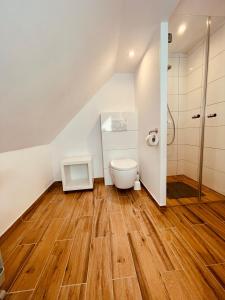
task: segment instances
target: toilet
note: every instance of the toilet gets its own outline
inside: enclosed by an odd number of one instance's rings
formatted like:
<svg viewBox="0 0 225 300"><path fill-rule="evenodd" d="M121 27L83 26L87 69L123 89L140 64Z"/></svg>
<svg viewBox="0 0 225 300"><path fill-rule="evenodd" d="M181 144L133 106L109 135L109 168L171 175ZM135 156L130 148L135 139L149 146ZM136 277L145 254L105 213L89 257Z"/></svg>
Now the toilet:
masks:
<svg viewBox="0 0 225 300"><path fill-rule="evenodd" d="M131 159L119 159L117 160L112 160L110 163L110 167L112 179L115 186L120 189L126 189L130 188L134 186L134 183L137 177L138 166L136 161Z"/></svg>

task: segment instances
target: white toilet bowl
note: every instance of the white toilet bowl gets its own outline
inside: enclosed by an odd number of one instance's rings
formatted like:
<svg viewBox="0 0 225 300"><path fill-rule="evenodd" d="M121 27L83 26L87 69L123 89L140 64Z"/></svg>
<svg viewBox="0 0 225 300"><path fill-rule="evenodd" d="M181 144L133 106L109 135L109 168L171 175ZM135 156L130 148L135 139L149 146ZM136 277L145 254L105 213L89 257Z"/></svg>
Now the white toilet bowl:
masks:
<svg viewBox="0 0 225 300"><path fill-rule="evenodd" d="M120 189L127 189L133 187L137 176L137 172L138 168L137 166L137 162L131 159L121 159L119 160L112 160L110 163L111 174L113 182L116 187Z"/></svg>

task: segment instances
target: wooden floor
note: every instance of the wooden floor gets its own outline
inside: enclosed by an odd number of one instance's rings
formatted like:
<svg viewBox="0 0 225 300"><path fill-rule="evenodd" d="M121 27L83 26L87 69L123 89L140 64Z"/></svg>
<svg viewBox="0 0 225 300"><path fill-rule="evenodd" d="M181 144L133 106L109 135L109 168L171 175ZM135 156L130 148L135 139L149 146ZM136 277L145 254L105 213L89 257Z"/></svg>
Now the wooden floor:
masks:
<svg viewBox="0 0 225 300"><path fill-rule="evenodd" d="M203 195L200 201L198 197L183 198L175 199L171 199L167 198L167 206L172 206L185 205L192 204L207 203L212 202L225 201L225 196L203 185L202 189ZM198 183L192 179L184 175L178 175L174 176L168 176L167 178L167 182L183 182L197 189L198 189Z"/></svg>
<svg viewBox="0 0 225 300"><path fill-rule="evenodd" d="M6 279L3 287L8 291L7 299L13 300L42 299L58 299L62 300L73 299L104 300L117 299L122 300L133 299L225 299L225 201L198 205L181 206L159 209L144 191L135 191L119 192L113 187L106 187L101 183L97 183L93 191L64 194L60 185L55 185L43 199L40 205L28 214L24 219L1 245L1 250L5 261Z"/></svg>

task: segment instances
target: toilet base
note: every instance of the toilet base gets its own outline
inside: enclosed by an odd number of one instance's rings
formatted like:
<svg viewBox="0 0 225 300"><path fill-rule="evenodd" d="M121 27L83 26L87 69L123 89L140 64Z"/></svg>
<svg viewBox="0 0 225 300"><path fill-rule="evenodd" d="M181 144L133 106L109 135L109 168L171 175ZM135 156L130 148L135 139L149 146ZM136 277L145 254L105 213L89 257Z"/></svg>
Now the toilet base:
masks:
<svg viewBox="0 0 225 300"><path fill-rule="evenodd" d="M122 171L113 169L111 169L111 173L113 182L116 187L120 189L128 189L134 187L134 183L136 179L137 175L137 168L134 168L134 169Z"/></svg>

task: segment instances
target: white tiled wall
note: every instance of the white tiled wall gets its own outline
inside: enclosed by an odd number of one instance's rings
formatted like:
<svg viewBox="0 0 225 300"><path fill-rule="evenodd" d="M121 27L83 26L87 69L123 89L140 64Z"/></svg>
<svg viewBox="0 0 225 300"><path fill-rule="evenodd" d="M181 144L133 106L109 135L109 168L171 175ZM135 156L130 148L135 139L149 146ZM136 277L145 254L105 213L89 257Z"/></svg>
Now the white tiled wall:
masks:
<svg viewBox="0 0 225 300"><path fill-rule="evenodd" d="M207 105L206 114L217 113L217 117L212 119L206 118L205 142L204 159L203 179L203 183L213 189L225 195L225 24L211 36L210 49L209 72L208 82Z"/></svg>
<svg viewBox="0 0 225 300"><path fill-rule="evenodd" d="M167 151L167 162L168 160L167 169L167 175L174 175L179 174L178 169L178 150L180 130L179 121L180 106L183 105L185 106L185 99L186 95L185 95L187 87L186 84L186 74L187 56L182 54L176 54L169 57L169 64L173 66L168 72L168 103L175 122L176 132L175 131L176 136L173 144L168 146ZM171 135L172 133L171 125L168 130L168 134Z"/></svg>
<svg viewBox="0 0 225 300"><path fill-rule="evenodd" d="M177 116L179 108L179 82L178 78L179 72L179 56L174 56L176 57L169 57L169 63L172 67L168 72L168 102L171 112L173 116L176 120L175 124L176 130L176 136L177 134ZM177 139L176 139L173 144L167 147L167 175L172 175L176 174L177 168L177 160L178 152ZM168 113L168 118L170 122L170 124L168 124L168 132L167 130L168 137L172 135L173 133L171 120Z"/></svg>
<svg viewBox="0 0 225 300"><path fill-rule="evenodd" d="M204 44L198 44L195 48L190 51L186 57L183 55L174 55L168 59L173 68L168 72L169 84L169 89L168 102L176 119L176 127L177 137L176 142L172 146L168 146L168 175L183 174L197 180L198 171L200 132L200 119L192 119L192 116L201 112L203 72ZM213 189L225 195L225 24L211 35L207 100L206 115L213 113L217 113L217 118L206 118L204 158L203 183Z"/></svg>

